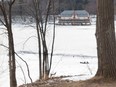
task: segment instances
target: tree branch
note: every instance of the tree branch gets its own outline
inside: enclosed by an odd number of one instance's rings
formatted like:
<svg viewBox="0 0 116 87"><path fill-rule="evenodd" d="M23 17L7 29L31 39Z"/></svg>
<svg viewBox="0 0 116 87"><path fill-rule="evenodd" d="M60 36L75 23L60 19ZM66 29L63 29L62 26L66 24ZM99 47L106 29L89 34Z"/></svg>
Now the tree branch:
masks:
<svg viewBox="0 0 116 87"><path fill-rule="evenodd" d="M32 83L33 83L32 79L30 75L30 72L29 67L26 61L15 52L15 53L26 65L28 73L28 76L31 82ZM2 46L8 49L10 49L8 47L2 44L0 44Z"/></svg>

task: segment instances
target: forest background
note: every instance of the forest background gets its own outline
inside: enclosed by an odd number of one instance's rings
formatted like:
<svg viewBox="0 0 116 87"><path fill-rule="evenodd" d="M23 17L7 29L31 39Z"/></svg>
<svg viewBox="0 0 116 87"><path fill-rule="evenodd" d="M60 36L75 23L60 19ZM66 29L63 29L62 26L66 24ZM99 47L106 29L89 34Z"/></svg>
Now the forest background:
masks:
<svg viewBox="0 0 116 87"><path fill-rule="evenodd" d="M86 10L91 14L96 14L96 0L55 0L55 14L57 15L61 13L62 11L67 10ZM13 10L12 10L14 15L29 15L29 11L26 9L31 6L32 0L16 0L16 2L14 6L13 5ZM45 6L47 5L47 1L49 0L43 0L41 1L42 5L41 3L42 6L41 6L43 10L43 14L45 9L46 10ZM116 0L114 0L115 4L114 2L115 6L114 4L115 8L114 6L115 10L115 15L116 13ZM52 12L51 10L51 14L52 16Z"/></svg>

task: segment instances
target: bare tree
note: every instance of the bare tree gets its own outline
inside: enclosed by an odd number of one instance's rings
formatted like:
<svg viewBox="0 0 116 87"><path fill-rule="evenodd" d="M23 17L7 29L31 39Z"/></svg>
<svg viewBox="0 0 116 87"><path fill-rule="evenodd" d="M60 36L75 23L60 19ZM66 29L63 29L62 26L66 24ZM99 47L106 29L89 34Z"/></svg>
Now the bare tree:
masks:
<svg viewBox="0 0 116 87"><path fill-rule="evenodd" d="M0 3L0 9L2 13L3 17L3 21L1 18L0 20L5 27L6 27L8 34L8 39L9 45L8 43L9 47L9 63L10 77L10 87L17 87L16 74L16 68L15 59L14 42L12 30L12 12L11 14L13 3L14 5L15 0L11 0L7 1L5 0L1 0Z"/></svg>
<svg viewBox="0 0 116 87"><path fill-rule="evenodd" d="M46 5L46 9L44 12L41 3L42 3L41 0L33 0L32 3L33 1L33 5L31 6L35 7L30 11L33 11L33 16L35 20L36 24L36 27L38 39L38 44L39 60L39 71L40 79L48 79L49 77L49 75L51 67L52 61L53 51L54 45L55 33L55 29L52 31L54 32L52 46L50 62L49 60L48 53L48 49L46 39L47 26L49 14L50 14L51 6L51 4L52 0L48 0L47 7Z"/></svg>
<svg viewBox="0 0 116 87"><path fill-rule="evenodd" d="M114 21L114 0L97 0L97 24L96 28L97 26L96 33L97 44L98 56L98 70L96 74L96 76L105 78L106 79L110 79L108 78L115 79L116 79L115 74L116 76L116 49L115 36Z"/></svg>

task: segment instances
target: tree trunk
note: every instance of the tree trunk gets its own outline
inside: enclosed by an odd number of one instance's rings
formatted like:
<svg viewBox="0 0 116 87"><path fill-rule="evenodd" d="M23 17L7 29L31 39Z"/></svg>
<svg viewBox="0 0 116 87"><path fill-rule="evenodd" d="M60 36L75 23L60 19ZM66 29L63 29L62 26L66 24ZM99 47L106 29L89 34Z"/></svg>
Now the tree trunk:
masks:
<svg viewBox="0 0 116 87"><path fill-rule="evenodd" d="M9 62L10 76L10 87L17 87L16 74L16 70L15 57L14 44L14 42L12 30L12 19L11 15L12 17L11 12L12 8L12 4L10 5L9 3L9 16L8 21L9 19L9 24L7 26L8 35L9 47Z"/></svg>
<svg viewBox="0 0 116 87"><path fill-rule="evenodd" d="M44 36L43 45L43 72L44 70L43 75L44 75L43 78L45 80L49 78L49 62L48 55L48 51L45 38Z"/></svg>
<svg viewBox="0 0 116 87"><path fill-rule="evenodd" d="M10 76L10 87L17 87L16 74L16 70L15 57L14 50L14 46L13 39L12 32L11 30L8 34L9 42L9 62Z"/></svg>
<svg viewBox="0 0 116 87"><path fill-rule="evenodd" d="M42 79L42 75L43 77L42 73L43 69L42 71L42 62L41 49L41 41L40 34L40 30L38 26L39 24L38 25L39 21L38 23L39 19L37 18L36 22L36 26L38 39L38 46L39 58L39 79Z"/></svg>
<svg viewBox="0 0 116 87"><path fill-rule="evenodd" d="M98 55L98 70L96 74L96 76L98 76L102 77L106 79L113 78L111 79L116 79L116 58L115 60L116 54L116 48L115 37L114 22L114 9L113 0L97 0L97 17L96 32L97 47Z"/></svg>
<svg viewBox="0 0 116 87"><path fill-rule="evenodd" d="M15 0L10 0L7 4L6 1L2 0L0 4L0 8L1 12L3 15L4 19L2 20L0 19L2 23L6 28L8 33L8 40L9 54L9 72L10 78L9 76L10 80L10 87L17 87L16 74L16 69L15 58L14 43L13 35L12 30L12 15L11 12L13 3L14 5Z"/></svg>

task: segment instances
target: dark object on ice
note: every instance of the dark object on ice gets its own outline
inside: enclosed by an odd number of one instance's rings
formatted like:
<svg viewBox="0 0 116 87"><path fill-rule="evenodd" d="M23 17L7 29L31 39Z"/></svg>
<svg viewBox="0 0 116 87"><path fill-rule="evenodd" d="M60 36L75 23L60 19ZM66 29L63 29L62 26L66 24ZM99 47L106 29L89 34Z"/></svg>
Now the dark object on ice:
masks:
<svg viewBox="0 0 116 87"><path fill-rule="evenodd" d="M89 64L89 62L87 61L83 61L85 62L79 62L82 64Z"/></svg>

